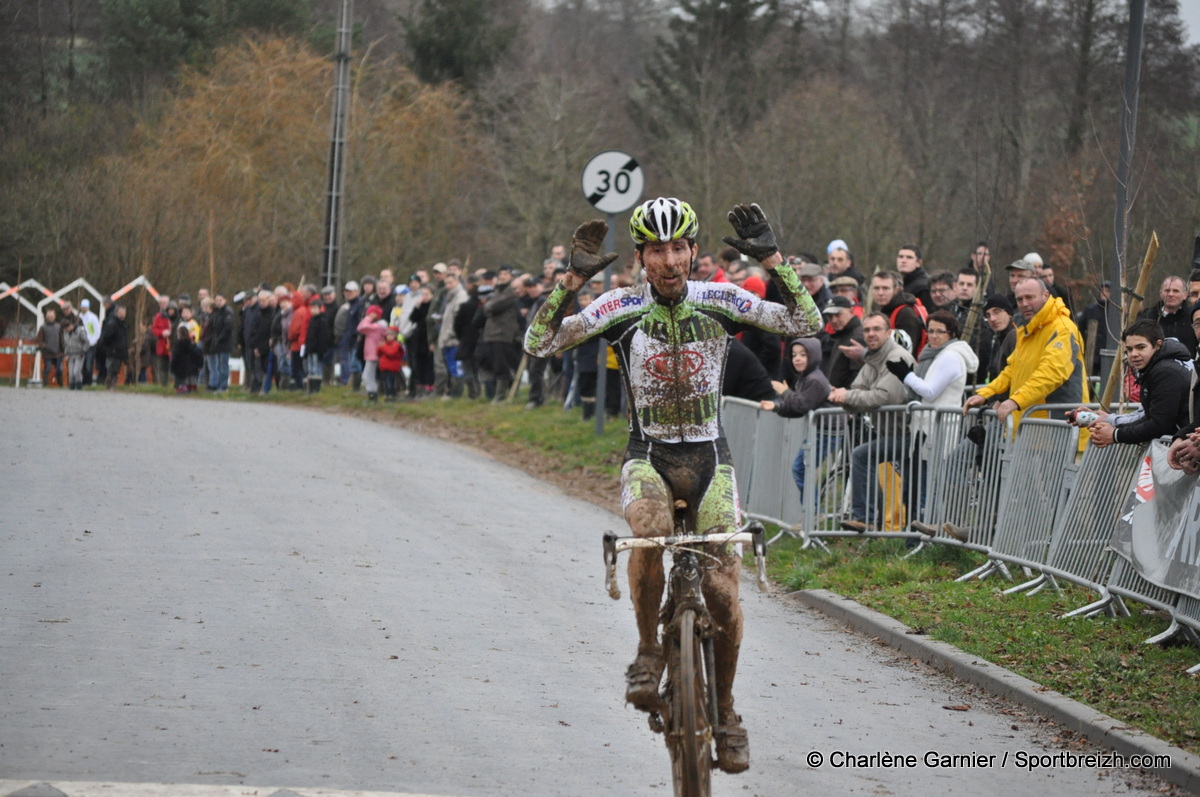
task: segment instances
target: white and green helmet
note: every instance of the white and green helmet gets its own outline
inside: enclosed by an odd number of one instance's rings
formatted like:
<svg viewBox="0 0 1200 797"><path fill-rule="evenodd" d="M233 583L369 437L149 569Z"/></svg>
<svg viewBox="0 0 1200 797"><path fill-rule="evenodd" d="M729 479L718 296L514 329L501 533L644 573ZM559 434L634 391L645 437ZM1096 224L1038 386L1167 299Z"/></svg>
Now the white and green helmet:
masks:
<svg viewBox="0 0 1200 797"><path fill-rule="evenodd" d="M630 234L635 244L639 245L651 242L671 241L681 239L694 240L698 232L698 219L692 207L687 203L675 198L660 198L644 202L634 210L630 220Z"/></svg>

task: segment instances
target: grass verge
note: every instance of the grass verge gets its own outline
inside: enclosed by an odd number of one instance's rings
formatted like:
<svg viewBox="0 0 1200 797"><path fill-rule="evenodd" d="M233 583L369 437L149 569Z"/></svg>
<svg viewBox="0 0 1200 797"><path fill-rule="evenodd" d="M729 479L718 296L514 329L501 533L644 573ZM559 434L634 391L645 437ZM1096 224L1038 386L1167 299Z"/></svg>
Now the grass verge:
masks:
<svg viewBox="0 0 1200 797"><path fill-rule="evenodd" d="M801 548L800 541L784 537L770 551L769 574L786 589L823 588L854 599L929 636L1008 669L1177 746L1200 755L1200 730L1195 722L1200 702L1200 679L1185 672L1200 659L1200 651L1190 645L1159 646L1142 644L1145 639L1164 630L1169 618L1129 601L1129 618L1060 619L1061 615L1095 600L1095 593L1064 583L1059 593L1049 587L1035 594L1003 595L1001 591L1023 580L1018 570L1012 583L996 576L958 584L954 579L986 561L981 553L931 544L909 559L900 558L907 552L900 539L829 540L830 552Z"/></svg>
<svg viewBox="0 0 1200 797"><path fill-rule="evenodd" d="M900 540L830 539L830 552L802 548L798 540L785 537L772 547L769 557L769 575L786 590L825 588L858 601L936 639L1004 667L1190 752L1200 754L1200 728L1195 721L1200 704L1200 678L1186 675L1186 669L1200 660L1200 651L1191 645L1147 646L1142 641L1166 628L1167 618L1130 602L1131 618L1062 619L1059 615L1090 602L1095 594L1069 584L1034 594L1001 595L1011 583L995 578L958 584L954 579L985 561L980 553L931 544L911 558L901 558L906 552ZM381 403L367 407L360 394L351 395L345 388L326 389L314 397L291 391L253 399L234 389L228 397L403 419L420 430L423 423L465 430L486 449L492 442L516 451L535 474L556 474L562 479L617 478L626 434L624 422L608 422L602 436L596 436L593 423L551 406L525 411L517 404L494 404L464 400ZM138 392L169 393L153 387L138 387Z"/></svg>

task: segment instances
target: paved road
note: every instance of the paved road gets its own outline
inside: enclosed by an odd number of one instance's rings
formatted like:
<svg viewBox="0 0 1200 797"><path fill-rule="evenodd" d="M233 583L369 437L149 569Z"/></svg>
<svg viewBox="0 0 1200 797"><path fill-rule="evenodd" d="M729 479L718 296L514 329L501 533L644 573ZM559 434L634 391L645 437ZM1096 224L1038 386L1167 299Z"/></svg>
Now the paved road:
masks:
<svg viewBox="0 0 1200 797"><path fill-rule="evenodd" d="M0 444L0 785L36 780L272 786L461 795L662 795L670 792L666 751L639 714L622 706L623 671L635 648L632 610L604 595L598 539L620 520L474 452L367 421L258 404L116 394L0 389L4 429ZM978 695L781 598L760 596L747 585L743 598L748 621L737 694L751 736L753 767L745 776L717 776L717 795L854 794L932 795L1137 794L1107 771L1062 768L1028 774L1015 767L1016 754L1055 752L1037 722L990 709ZM996 755L993 766L907 769L831 766L840 753L875 753ZM826 756L820 769L805 763L812 750Z"/></svg>

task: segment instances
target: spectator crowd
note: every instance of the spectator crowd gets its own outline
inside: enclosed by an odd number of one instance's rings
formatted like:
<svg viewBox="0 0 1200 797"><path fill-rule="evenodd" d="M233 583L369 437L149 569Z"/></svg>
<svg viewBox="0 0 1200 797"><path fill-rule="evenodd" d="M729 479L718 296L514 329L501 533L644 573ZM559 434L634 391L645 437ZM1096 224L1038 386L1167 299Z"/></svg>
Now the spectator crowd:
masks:
<svg viewBox="0 0 1200 797"><path fill-rule="evenodd" d="M1095 300L1082 309L1042 256L1031 252L981 284L991 265L988 244L977 243L959 269L927 272L920 247L908 243L898 247L894 267L863 274L844 239L829 242L823 260L803 251L786 259L823 312L825 327L816 337L789 341L749 326L732 341L724 393L760 402L763 408L793 418L830 406L856 416L911 401L938 408L993 405L999 417L1019 419L1034 404L1079 405L1092 401L1090 379L1106 364L1100 353L1112 349L1130 365L1125 394L1142 407L1134 413L1101 414L1086 432L1094 444L1143 443L1162 435L1176 436L1171 458L1179 467L1200 468L1199 397L1194 365L1200 328L1200 251L1195 252L1189 277L1169 276L1159 285L1159 300L1120 331L1108 281L1095 286ZM345 386L373 402L457 397L504 402L525 373L529 386L527 409L550 402L580 408L584 419L601 410L618 417L623 403L615 358L597 338L560 356L545 359L522 356L524 328L566 268L565 247L555 246L540 268L528 273L512 267L468 270L456 259L414 272L400 285L390 269L336 286L260 284L228 298L222 293L157 297L158 311L132 328L126 308L107 299L102 322L85 301L48 308L36 342L42 354L43 382L78 389L97 382L112 390L119 380L173 385L178 392L229 390L231 357L242 357L244 386L251 394ZM846 527L862 530L874 523L864 504L870 475L880 461L895 461L912 484L920 484L919 463L929 458L928 431L918 426L892 438L863 441L852 450L854 505ZM701 253L692 267L694 280L732 283L768 301L777 289L761 268L731 250ZM596 299L604 289L598 277L578 293L578 311ZM632 285L638 278L631 262L612 276L613 287ZM803 488L806 466L800 453L792 467L797 486ZM604 396L596 396L600 368L609 372Z"/></svg>

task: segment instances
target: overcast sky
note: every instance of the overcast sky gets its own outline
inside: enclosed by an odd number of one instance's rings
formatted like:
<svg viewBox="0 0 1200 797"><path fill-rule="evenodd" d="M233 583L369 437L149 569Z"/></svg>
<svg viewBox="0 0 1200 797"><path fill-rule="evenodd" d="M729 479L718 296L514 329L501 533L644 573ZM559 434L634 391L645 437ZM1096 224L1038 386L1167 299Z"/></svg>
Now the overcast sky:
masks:
<svg viewBox="0 0 1200 797"><path fill-rule="evenodd" d="M1180 14L1188 29L1188 41L1193 43L1200 42L1200 0L1181 0L1180 5Z"/></svg>

